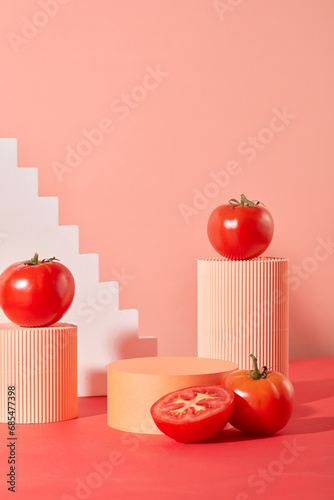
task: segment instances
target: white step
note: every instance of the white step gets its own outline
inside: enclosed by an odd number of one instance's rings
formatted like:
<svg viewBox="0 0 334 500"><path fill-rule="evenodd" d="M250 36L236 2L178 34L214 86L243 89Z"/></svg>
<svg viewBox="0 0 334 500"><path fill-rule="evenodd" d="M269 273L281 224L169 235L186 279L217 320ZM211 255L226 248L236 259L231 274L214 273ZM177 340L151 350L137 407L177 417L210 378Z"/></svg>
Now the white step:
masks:
<svg viewBox="0 0 334 500"><path fill-rule="evenodd" d="M72 271L76 284L76 294L73 304L63 320L78 325L78 356L79 396L105 395L107 389L106 366L109 362L128 357L151 356L157 355L157 339L152 337L146 338L138 338L138 310L119 310L118 282L99 282L99 260L97 254L79 254L79 230L76 225L58 226L58 197L38 197L38 172L36 168L17 168L17 139L0 139L0 272L14 262L31 258L36 251L43 258L55 256ZM0 309L0 323L9 321Z"/></svg>

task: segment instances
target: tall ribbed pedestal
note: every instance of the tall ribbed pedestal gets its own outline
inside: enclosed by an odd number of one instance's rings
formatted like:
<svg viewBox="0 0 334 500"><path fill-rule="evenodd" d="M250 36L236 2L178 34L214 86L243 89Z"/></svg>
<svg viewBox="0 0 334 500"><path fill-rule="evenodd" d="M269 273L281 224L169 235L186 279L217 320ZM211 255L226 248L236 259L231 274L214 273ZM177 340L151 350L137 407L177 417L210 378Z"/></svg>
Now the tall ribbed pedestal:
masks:
<svg viewBox="0 0 334 500"><path fill-rule="evenodd" d="M55 422L70 419L77 416L77 326L63 323L59 323L49 327L39 328L25 328L10 324L0 324L0 422L7 422L8 416L8 387L15 387L15 423L40 423ZM13 404L11 404L11 412L13 409Z"/></svg>
<svg viewBox="0 0 334 500"><path fill-rule="evenodd" d="M289 335L288 298L288 260L281 258L270 258L260 257L254 259L236 261L220 258L198 260L198 356L209 357L233 361L238 364L240 369L253 369L249 353L253 354L258 358L260 366L264 365L271 369L278 371L288 376L288 339Z"/></svg>

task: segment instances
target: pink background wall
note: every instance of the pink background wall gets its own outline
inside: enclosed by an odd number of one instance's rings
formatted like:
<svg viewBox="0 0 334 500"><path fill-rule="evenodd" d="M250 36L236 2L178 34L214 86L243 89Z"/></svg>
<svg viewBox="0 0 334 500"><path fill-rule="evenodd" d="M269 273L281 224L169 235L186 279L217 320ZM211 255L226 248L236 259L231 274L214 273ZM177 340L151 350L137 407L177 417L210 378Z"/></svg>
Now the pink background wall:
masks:
<svg viewBox="0 0 334 500"><path fill-rule="evenodd" d="M18 137L20 167L36 166L39 170L39 195L59 196L60 223L80 225L80 251L100 253L100 280L120 280L120 307L139 309L139 335L158 337L159 355L196 355L196 258L216 256L206 237L206 221L214 207L242 194L264 201L275 219L275 235L266 255L290 258L291 358L334 354L333 329L334 311L332 294L334 251L332 184L333 180L333 27L334 3L329 0L257 0L253 1L143 0L111 1L101 0L17 0L2 7L0 52L2 77L0 82L1 110L0 137Z"/></svg>

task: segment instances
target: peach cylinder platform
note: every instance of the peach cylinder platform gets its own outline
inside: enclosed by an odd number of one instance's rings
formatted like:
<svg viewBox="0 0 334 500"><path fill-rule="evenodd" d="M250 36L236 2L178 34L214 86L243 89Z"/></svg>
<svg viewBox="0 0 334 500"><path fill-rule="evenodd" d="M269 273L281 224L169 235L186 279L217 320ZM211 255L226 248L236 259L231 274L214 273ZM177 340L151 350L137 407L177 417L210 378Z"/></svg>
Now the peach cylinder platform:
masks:
<svg viewBox="0 0 334 500"><path fill-rule="evenodd" d="M15 423L45 423L62 421L77 417L77 326L64 323L58 323L48 327L36 328L26 328L7 323L9 324L0 324L0 360L1 364L0 377L0 422L8 422L8 387L15 387Z"/></svg>
<svg viewBox="0 0 334 500"><path fill-rule="evenodd" d="M157 399L170 392L192 386L221 384L226 375L238 367L235 363L221 360L189 357L147 357L120 360L108 364L108 425L116 429L128 432L152 434L162 434L155 424L150 413L150 408Z"/></svg>
<svg viewBox="0 0 334 500"><path fill-rule="evenodd" d="M248 260L230 260L223 258L211 258L198 260L198 355L207 357L230 360L238 364L240 369L253 369L250 352L258 358L260 366L265 366L288 376L289 339L288 260L284 258L259 257Z"/></svg>

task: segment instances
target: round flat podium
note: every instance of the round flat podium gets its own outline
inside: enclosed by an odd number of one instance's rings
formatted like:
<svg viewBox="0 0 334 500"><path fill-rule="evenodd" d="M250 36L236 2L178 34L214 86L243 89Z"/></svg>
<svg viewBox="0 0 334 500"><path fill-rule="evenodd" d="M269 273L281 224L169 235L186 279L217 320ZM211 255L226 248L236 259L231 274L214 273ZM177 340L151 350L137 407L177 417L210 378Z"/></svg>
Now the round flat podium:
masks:
<svg viewBox="0 0 334 500"><path fill-rule="evenodd" d="M221 360L190 357L144 357L120 360L108 364L108 425L116 429L128 432L148 434L162 434L155 424L150 413L150 408L156 400L168 393L183 388L194 386L223 384L222 383L227 374L237 369L237 365L232 362Z"/></svg>
<svg viewBox="0 0 334 500"><path fill-rule="evenodd" d="M8 422L9 400L10 396L10 412L15 411L15 423L45 423L62 421L77 417L77 326L64 323L58 323L48 327L38 328L25 328L9 323L0 325L0 422Z"/></svg>

